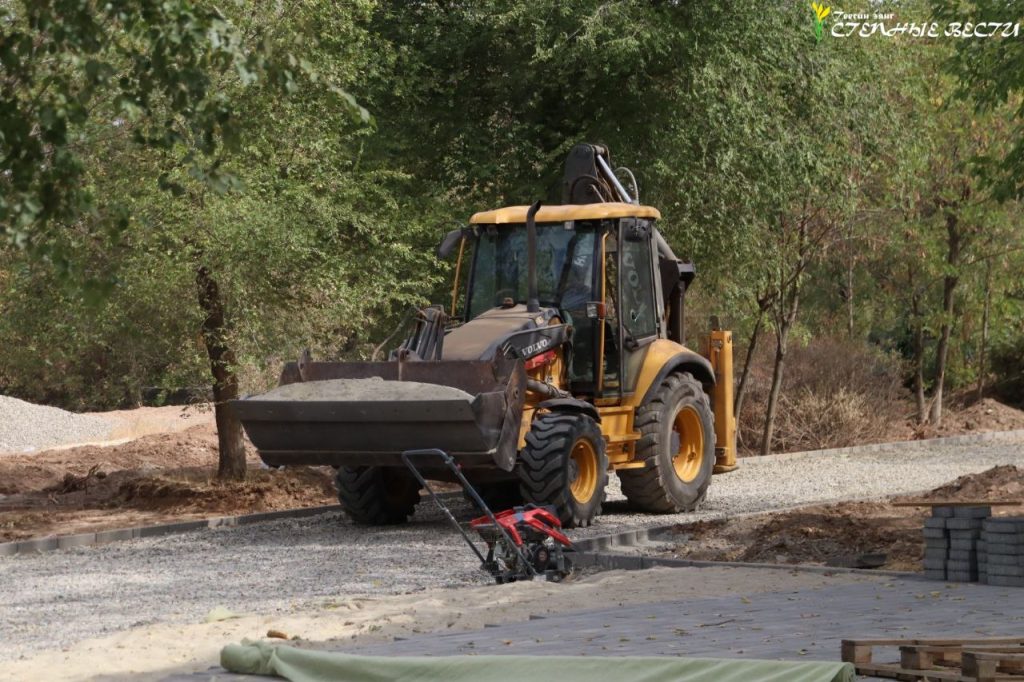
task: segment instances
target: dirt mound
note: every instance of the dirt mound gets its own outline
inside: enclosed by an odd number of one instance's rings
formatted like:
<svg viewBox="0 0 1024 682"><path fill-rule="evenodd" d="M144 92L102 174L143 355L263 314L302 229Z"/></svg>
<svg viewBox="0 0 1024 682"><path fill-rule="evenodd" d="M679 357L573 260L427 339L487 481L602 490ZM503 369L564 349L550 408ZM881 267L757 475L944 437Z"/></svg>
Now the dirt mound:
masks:
<svg viewBox="0 0 1024 682"><path fill-rule="evenodd" d="M1004 465L995 467L979 474L965 475L926 494L920 499L931 500L984 500L997 501L1024 500L1024 472L1012 465Z"/></svg>
<svg viewBox="0 0 1024 682"><path fill-rule="evenodd" d="M85 476L95 467L94 477L122 470L133 470L142 475L151 474L163 469L210 466L218 461L216 431L212 425L206 424L179 433L152 435L115 446L86 446L46 451L30 454L3 456L0 460L0 494L9 495L43 490L60 484L68 474L75 476ZM255 453L250 453L250 460L256 463Z"/></svg>
<svg viewBox="0 0 1024 682"><path fill-rule="evenodd" d="M330 468L290 467L278 470L262 469L254 451L248 451L250 467L246 480L239 482L216 481L217 439L213 425L203 424L183 432L148 436L123 444L109 447L87 446L0 458L0 541L159 523L218 515L233 515L336 503Z"/></svg>
<svg viewBox="0 0 1024 682"><path fill-rule="evenodd" d="M850 502L728 520L706 521L677 526L672 533L676 545L665 555L697 560L736 561L763 563L800 563L855 566L860 558L870 554L885 554L884 569L918 571L924 550L921 529L924 518L930 513L929 508L897 507L885 502ZM1005 501L1024 499L1024 472L1013 466L998 466L984 472L963 476L922 496L896 498L892 501L923 500L973 501L978 500ZM1020 514L1020 507L1000 507L995 514Z"/></svg>
<svg viewBox="0 0 1024 682"><path fill-rule="evenodd" d="M922 557L920 534L922 514L878 503L859 502L813 507L797 511L760 515L725 521L702 522L678 527L674 533L683 536L682 542L671 551L674 556L698 560L804 564L854 565L858 557L881 552L886 554L885 567L894 570L913 570Z"/></svg>
<svg viewBox="0 0 1024 682"><path fill-rule="evenodd" d="M968 431L991 431L1024 429L1024 410L1018 409L989 398L986 398L951 414L947 420L947 428Z"/></svg>
<svg viewBox="0 0 1024 682"><path fill-rule="evenodd" d="M188 470L150 478L129 479L121 483L110 503L118 506L139 509L184 512L233 513L241 507L253 512L310 506L311 499L320 504L329 504L336 501L332 478L327 468L293 467L280 470L262 469L249 472L246 480L238 482L222 482L212 478L208 470Z"/></svg>
<svg viewBox="0 0 1024 682"><path fill-rule="evenodd" d="M989 398L985 398L965 406L958 406L962 401L954 400L952 405L945 409L941 426L937 428L930 425L917 425L912 422L905 422L901 428L894 429L890 439L897 440L926 439L983 432L1024 430L1024 411Z"/></svg>

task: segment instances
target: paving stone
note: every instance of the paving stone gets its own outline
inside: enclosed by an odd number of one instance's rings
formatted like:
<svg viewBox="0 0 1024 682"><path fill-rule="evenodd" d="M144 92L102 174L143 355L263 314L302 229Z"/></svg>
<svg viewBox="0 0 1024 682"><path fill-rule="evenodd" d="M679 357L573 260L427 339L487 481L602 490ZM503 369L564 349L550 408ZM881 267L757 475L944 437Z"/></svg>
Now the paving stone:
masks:
<svg viewBox="0 0 1024 682"><path fill-rule="evenodd" d="M1010 544L990 542L986 546L986 554L991 555L1002 555L1019 556L1024 555L1024 545Z"/></svg>
<svg viewBox="0 0 1024 682"><path fill-rule="evenodd" d="M960 571L966 571L976 569L976 562L961 560L948 559L946 563L946 570L949 571L955 570Z"/></svg>
<svg viewBox="0 0 1024 682"><path fill-rule="evenodd" d="M947 580L957 582L973 582L978 580L978 570L947 570Z"/></svg>
<svg viewBox="0 0 1024 682"><path fill-rule="evenodd" d="M424 634L385 644L351 645L341 649L348 653L384 655L506 654L673 655L800 660L837 660L840 640L853 637L946 637L1015 635L1024 624L1024 614L995 587L965 584L952 590L941 590L938 597L921 598L922 584L898 578L889 581L831 585L826 588L749 595L745 601L734 595L702 599L670 600L654 604L552 614L542 620L526 621L470 632Z"/></svg>
<svg viewBox="0 0 1024 682"><path fill-rule="evenodd" d="M948 520L947 518L937 518L933 517L931 518L926 518L923 523L925 528L940 529L944 529L947 527L946 524Z"/></svg>
<svg viewBox="0 0 1024 682"><path fill-rule="evenodd" d="M925 566L924 574L927 579L936 580L946 580L946 572L944 567L941 569L930 569Z"/></svg>
<svg viewBox="0 0 1024 682"><path fill-rule="evenodd" d="M955 507L953 516L956 518L983 519L991 516L991 506L964 506L962 507Z"/></svg>
<svg viewBox="0 0 1024 682"><path fill-rule="evenodd" d="M994 533L1011 534L1024 532L1024 517L993 517L985 520L983 526L986 531Z"/></svg>
<svg viewBox="0 0 1024 682"><path fill-rule="evenodd" d="M990 532L987 530L982 538L985 542L985 548L990 543L994 545L1011 545L1015 547L1020 547L1022 552L1024 552L1024 536L1004 534L998 534L998 532Z"/></svg>
<svg viewBox="0 0 1024 682"><path fill-rule="evenodd" d="M923 530L923 535L926 539L943 540L948 539L948 535L946 529L932 528L925 527Z"/></svg>
<svg viewBox="0 0 1024 682"><path fill-rule="evenodd" d="M964 561L976 564L978 555L976 551L972 550L961 550L951 549L948 558L955 561Z"/></svg>
<svg viewBox="0 0 1024 682"><path fill-rule="evenodd" d="M981 531L976 529L971 530L952 530L946 531L949 533L950 541L957 540L964 540L977 541L981 536Z"/></svg>
<svg viewBox="0 0 1024 682"><path fill-rule="evenodd" d="M946 528L950 530L966 530L981 529L984 522L983 519L971 518L953 518L945 520Z"/></svg>
<svg viewBox="0 0 1024 682"><path fill-rule="evenodd" d="M946 559L934 559L926 557L922 563L924 570L946 570Z"/></svg>
<svg viewBox="0 0 1024 682"><path fill-rule="evenodd" d="M1024 577L1024 566L1006 566L998 564L989 564L987 571L990 577L998 575L999 576Z"/></svg>
<svg viewBox="0 0 1024 682"><path fill-rule="evenodd" d="M995 574L990 573L987 577L987 584L993 586L1016 587L1024 587L1024 577L1014 577Z"/></svg>
<svg viewBox="0 0 1024 682"><path fill-rule="evenodd" d="M932 508L932 518L949 518L954 516L954 507L950 506L936 506Z"/></svg>
<svg viewBox="0 0 1024 682"><path fill-rule="evenodd" d="M953 540L951 539L949 543L949 548L952 550L966 550L973 551L977 549L977 544L978 540L972 539L959 539Z"/></svg>
<svg viewBox="0 0 1024 682"><path fill-rule="evenodd" d="M945 560L949 558L949 550L945 549L934 549L926 548L924 552L924 559Z"/></svg>
<svg viewBox="0 0 1024 682"><path fill-rule="evenodd" d="M1008 566L1020 566L1024 565L1024 557L1015 555L994 554L986 559L986 564Z"/></svg>

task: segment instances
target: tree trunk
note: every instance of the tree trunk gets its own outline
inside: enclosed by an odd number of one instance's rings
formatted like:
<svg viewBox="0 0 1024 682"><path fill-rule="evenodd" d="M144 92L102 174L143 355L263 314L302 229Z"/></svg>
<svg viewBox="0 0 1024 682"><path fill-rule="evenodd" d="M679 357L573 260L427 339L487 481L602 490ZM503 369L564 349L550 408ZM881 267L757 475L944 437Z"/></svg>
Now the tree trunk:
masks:
<svg viewBox="0 0 1024 682"><path fill-rule="evenodd" d="M936 355L935 375L935 389L932 400L930 422L936 427L941 424L943 404L944 382L947 365L948 351L953 321L954 295L959 277L957 273L960 255L960 233L957 213L949 212L946 217L947 237L947 273L943 279L943 317Z"/></svg>
<svg viewBox="0 0 1024 682"><path fill-rule="evenodd" d="M914 357L914 384L917 413L917 425L923 425L927 420L927 408L925 395L924 374L924 327L920 311L920 294L914 293L911 300L912 311L915 322L913 347Z"/></svg>
<svg viewBox="0 0 1024 682"><path fill-rule="evenodd" d="M783 327L777 330L777 345L771 385L766 412L761 448L761 456L770 454L774 428L774 422L782 383L787 345L788 329Z"/></svg>
<svg viewBox="0 0 1024 682"><path fill-rule="evenodd" d="M986 266L983 313L978 365L977 371L978 375L977 384L976 395L978 402L984 398L985 378L987 369L986 364L987 347L989 334L989 326L991 302L991 276L992 266L990 260Z"/></svg>
<svg viewBox="0 0 1024 682"><path fill-rule="evenodd" d="M807 219L805 215L799 223L797 256L789 279L782 278L778 291L777 306L777 346L772 380L766 412L761 448L761 455L770 454L774 429L774 423L782 382L789 334L796 321L799 308L802 276L807 263Z"/></svg>
<svg viewBox="0 0 1024 682"><path fill-rule="evenodd" d="M219 460L218 477L223 480L244 480L246 472L246 460L241 422L228 410L227 401L238 399L238 382L236 372L236 360L233 350L228 347L227 341L224 310L218 286L207 267L201 265L196 272L199 304L205 315L201 329L211 368L215 406L215 418L218 434Z"/></svg>
<svg viewBox="0 0 1024 682"><path fill-rule="evenodd" d="M855 323L854 284L854 279L855 251L851 249L851 253L848 256L846 278L847 329L848 339L854 339ZM848 236L848 245L852 244L852 234Z"/></svg>
<svg viewBox="0 0 1024 682"><path fill-rule="evenodd" d="M762 328L765 311L763 307L759 312L756 324L752 332L746 354L745 362L744 366L734 399L734 412L737 423L739 422L744 400L746 393L747 382L750 374L750 370Z"/></svg>

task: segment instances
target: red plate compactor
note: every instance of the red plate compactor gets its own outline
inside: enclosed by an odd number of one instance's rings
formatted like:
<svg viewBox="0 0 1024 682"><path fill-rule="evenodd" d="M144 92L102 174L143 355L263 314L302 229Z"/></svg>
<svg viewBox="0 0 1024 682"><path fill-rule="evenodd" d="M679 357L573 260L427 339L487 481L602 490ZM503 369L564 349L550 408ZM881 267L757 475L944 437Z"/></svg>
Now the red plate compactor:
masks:
<svg viewBox="0 0 1024 682"><path fill-rule="evenodd" d="M402 460L451 523L457 529L481 562L481 568L486 571L500 584L542 577L550 581L560 581L572 573L572 564L567 554L575 551L572 542L561 530L561 522L551 509L531 504L493 513L461 471L453 457L439 449L408 450L402 453ZM470 521L469 528L478 534L486 546L486 555L477 545L423 476L413 461L426 458L440 458L453 473L467 495L484 514Z"/></svg>

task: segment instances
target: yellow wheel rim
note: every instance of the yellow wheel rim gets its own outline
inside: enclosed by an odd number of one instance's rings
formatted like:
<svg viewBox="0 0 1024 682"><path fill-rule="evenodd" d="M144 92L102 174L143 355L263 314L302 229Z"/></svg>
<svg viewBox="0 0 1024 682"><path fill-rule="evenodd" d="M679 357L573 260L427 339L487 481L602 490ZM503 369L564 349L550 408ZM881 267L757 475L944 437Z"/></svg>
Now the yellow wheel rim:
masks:
<svg viewBox="0 0 1024 682"><path fill-rule="evenodd" d="M574 445L571 454L571 460L572 470L575 474L570 483L570 491L574 499L580 503L587 503L595 494L599 475L596 449L588 439L580 439Z"/></svg>
<svg viewBox="0 0 1024 682"><path fill-rule="evenodd" d="M704 439L703 428L700 416L695 409L689 406L684 406L677 414L673 423L673 430L678 439L679 444L677 452L673 455L673 467L678 478L688 483L696 479L702 469L704 454Z"/></svg>

